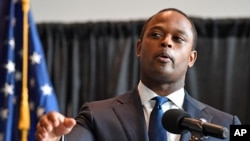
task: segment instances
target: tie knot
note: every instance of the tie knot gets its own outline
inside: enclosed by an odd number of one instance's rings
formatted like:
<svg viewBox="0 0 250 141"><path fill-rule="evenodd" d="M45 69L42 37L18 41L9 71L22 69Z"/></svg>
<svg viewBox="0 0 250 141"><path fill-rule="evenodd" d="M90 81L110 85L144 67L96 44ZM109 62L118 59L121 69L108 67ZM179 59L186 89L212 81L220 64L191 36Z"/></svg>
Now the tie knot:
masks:
<svg viewBox="0 0 250 141"><path fill-rule="evenodd" d="M168 101L169 100L165 97L159 96L155 97L152 99L156 101L156 105L161 105Z"/></svg>

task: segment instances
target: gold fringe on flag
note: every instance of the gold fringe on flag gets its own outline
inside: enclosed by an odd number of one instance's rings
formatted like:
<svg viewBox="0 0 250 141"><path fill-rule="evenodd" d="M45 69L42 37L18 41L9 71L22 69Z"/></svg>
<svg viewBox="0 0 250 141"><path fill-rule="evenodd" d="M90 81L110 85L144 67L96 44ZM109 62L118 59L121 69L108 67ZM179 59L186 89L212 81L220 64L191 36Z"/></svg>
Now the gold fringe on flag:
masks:
<svg viewBox="0 0 250 141"><path fill-rule="evenodd" d="M30 128L30 115L28 97L28 26L29 28L28 21L29 2L29 0L22 0L23 19L23 54L22 79L22 90L20 106L19 124L18 125L19 129L21 132L21 141L27 141L28 139L28 132Z"/></svg>

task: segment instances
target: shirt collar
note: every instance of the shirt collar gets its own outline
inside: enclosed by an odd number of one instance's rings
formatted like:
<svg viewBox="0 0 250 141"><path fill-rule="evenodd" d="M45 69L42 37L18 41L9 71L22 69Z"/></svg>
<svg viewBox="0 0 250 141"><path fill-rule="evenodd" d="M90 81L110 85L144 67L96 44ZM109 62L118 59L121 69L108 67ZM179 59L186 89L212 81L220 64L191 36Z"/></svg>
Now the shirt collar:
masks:
<svg viewBox="0 0 250 141"><path fill-rule="evenodd" d="M138 85L138 89L141 100L142 105L145 105L145 103L149 102L153 97L158 96L158 95L146 86L140 81ZM171 102L179 108L182 109L183 104L184 100L185 92L184 93L184 88L182 88L172 93L167 96L168 99L172 101Z"/></svg>

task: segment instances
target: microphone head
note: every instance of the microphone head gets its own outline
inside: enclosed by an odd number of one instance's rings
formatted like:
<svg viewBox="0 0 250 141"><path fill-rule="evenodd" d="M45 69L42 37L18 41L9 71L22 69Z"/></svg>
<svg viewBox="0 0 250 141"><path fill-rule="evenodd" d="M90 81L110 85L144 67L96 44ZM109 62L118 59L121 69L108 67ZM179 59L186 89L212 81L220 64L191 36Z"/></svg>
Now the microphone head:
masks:
<svg viewBox="0 0 250 141"><path fill-rule="evenodd" d="M176 134L181 134L181 133L184 129L182 128L181 123L184 118L190 118L191 116L189 114L182 110L178 109L169 109L171 110L167 110L162 117L162 124L165 129L170 132Z"/></svg>

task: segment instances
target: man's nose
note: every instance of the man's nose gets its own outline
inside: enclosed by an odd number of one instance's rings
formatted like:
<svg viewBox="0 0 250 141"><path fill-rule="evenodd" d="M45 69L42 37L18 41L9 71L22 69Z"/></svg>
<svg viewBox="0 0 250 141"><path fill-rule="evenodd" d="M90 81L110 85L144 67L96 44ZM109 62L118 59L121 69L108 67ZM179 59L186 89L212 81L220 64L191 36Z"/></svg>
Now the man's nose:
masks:
<svg viewBox="0 0 250 141"><path fill-rule="evenodd" d="M161 41L161 47L167 47L172 48L172 42L171 37L167 36Z"/></svg>

